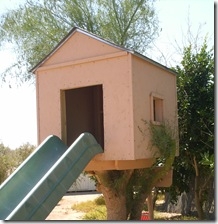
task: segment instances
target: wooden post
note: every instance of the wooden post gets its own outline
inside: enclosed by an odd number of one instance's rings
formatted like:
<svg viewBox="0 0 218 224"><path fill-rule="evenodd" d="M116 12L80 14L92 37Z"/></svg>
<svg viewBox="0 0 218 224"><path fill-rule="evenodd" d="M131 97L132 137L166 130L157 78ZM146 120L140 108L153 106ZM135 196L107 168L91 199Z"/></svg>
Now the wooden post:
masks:
<svg viewBox="0 0 218 224"><path fill-rule="evenodd" d="M147 204L149 213L149 217L151 221L152 220L154 219L153 204L152 195L152 191L151 191L147 199Z"/></svg>

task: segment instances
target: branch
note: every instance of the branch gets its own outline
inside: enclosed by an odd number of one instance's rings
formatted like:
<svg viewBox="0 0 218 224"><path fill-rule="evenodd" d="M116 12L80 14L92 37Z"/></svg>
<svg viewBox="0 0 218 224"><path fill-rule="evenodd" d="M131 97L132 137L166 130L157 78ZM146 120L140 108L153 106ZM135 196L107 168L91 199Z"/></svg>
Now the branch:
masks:
<svg viewBox="0 0 218 224"><path fill-rule="evenodd" d="M194 155L193 159L195 172L197 177L198 175L199 177L199 173L198 166L196 161L196 157Z"/></svg>
<svg viewBox="0 0 218 224"><path fill-rule="evenodd" d="M206 186L213 174L211 172L210 174L206 180L205 181L202 187L200 188L205 189Z"/></svg>
<svg viewBox="0 0 218 224"><path fill-rule="evenodd" d="M127 31L132 23L132 21L135 15L139 8L139 6L140 8L143 2L143 0L141 0L141 1L137 6L130 19L128 24L125 29L122 36L124 37L126 35Z"/></svg>
<svg viewBox="0 0 218 224"><path fill-rule="evenodd" d="M112 1L112 2L115 15L119 28L120 32L122 31L122 30L119 19L117 11L115 5L115 0Z"/></svg>
<svg viewBox="0 0 218 224"><path fill-rule="evenodd" d="M202 140L199 141L203 143L211 149L215 149L213 148L215 147L211 146Z"/></svg>

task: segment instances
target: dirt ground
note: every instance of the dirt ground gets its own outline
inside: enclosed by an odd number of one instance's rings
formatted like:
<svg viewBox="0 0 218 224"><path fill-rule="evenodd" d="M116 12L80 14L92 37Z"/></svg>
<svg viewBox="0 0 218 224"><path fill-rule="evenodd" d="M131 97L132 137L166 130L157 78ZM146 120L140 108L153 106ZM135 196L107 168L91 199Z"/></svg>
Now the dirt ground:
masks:
<svg viewBox="0 0 218 224"><path fill-rule="evenodd" d="M93 200L101 195L100 193L96 192L82 192L78 193L68 193L64 196L62 198L59 202L54 208L51 213L50 213L46 219L47 220L82 220L82 216L86 213L76 211L71 208L73 204L76 204L85 201ZM163 218L168 218L177 217L181 216L181 214L173 213L162 213Z"/></svg>
<svg viewBox="0 0 218 224"><path fill-rule="evenodd" d="M101 195L101 194L94 192L86 192L84 193L67 193L59 202L48 216L46 219L47 220L81 220L81 218L84 214L84 213L73 210L72 210L71 206L74 204L76 204L84 201L93 200L99 196Z"/></svg>

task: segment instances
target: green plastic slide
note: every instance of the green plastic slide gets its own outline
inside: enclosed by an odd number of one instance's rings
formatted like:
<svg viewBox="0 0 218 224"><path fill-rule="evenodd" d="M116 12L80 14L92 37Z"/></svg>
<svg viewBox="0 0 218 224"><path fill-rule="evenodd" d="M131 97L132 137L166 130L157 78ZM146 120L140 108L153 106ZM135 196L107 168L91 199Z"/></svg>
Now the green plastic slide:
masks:
<svg viewBox="0 0 218 224"><path fill-rule="evenodd" d="M91 159L97 154L104 152L101 147L90 133L82 133L69 148L56 136L52 135L45 139L29 157L4 181L0 187L0 220L44 220L49 214L60 200L73 183L79 176Z"/></svg>

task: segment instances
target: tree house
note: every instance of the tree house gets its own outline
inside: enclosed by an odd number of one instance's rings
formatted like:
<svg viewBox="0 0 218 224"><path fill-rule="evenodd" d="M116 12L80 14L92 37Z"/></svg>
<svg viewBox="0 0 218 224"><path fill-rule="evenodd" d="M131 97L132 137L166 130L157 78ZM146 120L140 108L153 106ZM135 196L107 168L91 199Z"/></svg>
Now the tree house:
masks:
<svg viewBox="0 0 218 224"><path fill-rule="evenodd" d="M38 138L38 143L41 143L47 136L53 134L59 136L69 147L79 135L84 132L89 132L93 134L104 150L104 153L98 155L93 158L87 166L85 170L115 170L132 169L150 167L155 159L155 152L149 148L149 142L150 138L149 133L143 135L140 130L145 128L144 120L153 122L157 125L162 121L166 120L177 127L177 110L176 75L172 70L136 52L124 48L114 44L79 28L75 27L68 34L48 55L31 70L36 75Z"/></svg>

